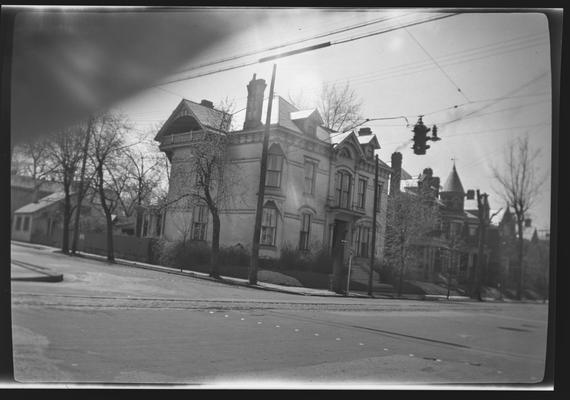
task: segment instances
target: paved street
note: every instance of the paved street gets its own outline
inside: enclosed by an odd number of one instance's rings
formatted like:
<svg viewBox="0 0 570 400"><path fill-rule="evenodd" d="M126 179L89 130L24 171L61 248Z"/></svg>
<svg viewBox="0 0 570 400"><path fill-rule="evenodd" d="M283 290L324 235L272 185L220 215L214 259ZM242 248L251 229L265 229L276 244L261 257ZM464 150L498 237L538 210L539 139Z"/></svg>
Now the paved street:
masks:
<svg viewBox="0 0 570 400"><path fill-rule="evenodd" d="M306 296L260 290L85 259L68 257L45 250L12 245L12 259L49 268L65 277L61 282L12 282L12 310L15 374L19 382L34 382L236 384L240 382L294 384L324 383L329 384L452 383L528 383L540 381L543 374L546 343L547 306L540 304L448 302Z"/></svg>

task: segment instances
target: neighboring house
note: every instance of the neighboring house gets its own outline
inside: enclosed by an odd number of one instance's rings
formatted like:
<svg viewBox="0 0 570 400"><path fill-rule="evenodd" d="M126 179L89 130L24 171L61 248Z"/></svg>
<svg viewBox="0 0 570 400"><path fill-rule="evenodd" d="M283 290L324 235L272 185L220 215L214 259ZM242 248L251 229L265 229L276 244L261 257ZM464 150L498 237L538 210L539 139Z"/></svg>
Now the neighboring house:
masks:
<svg viewBox="0 0 570 400"><path fill-rule="evenodd" d="M548 231L538 230L529 225L525 224L523 227L523 260L525 271L525 288L529 288L534 287L543 293L547 293L548 287L548 277L550 262L549 247L550 235ZM516 217L507 204L504 212L498 216L499 221L500 249L500 271L501 281L505 289L510 288L514 290L519 280L518 241L518 234Z"/></svg>
<svg viewBox="0 0 570 400"><path fill-rule="evenodd" d="M434 228L434 232L417 245L421 250L421 261L409 268L409 279L436 282L446 281L451 271L451 279L460 283L467 284L471 282L474 270L478 262L479 222L477 209L465 209L466 194L454 164L452 169L442 188L439 177L434 177L432 168L425 168L417 179L417 185L411 185L409 179L404 187L400 189L401 183L394 179L391 183L391 190L403 190L410 193L414 193L427 188L439 206L440 220L440 225ZM496 225L492 224L486 228L486 238L484 248L484 269L482 273L483 281L488 281L493 276L493 271L499 268L500 262L498 230ZM398 176L397 170L401 167L401 154L395 152L392 156L392 166L394 170L394 176ZM497 283L499 277L495 277Z"/></svg>
<svg viewBox="0 0 570 400"><path fill-rule="evenodd" d="M28 176L12 174L11 177L11 200L10 209L12 222L13 220L14 211L28 204L41 199L53 193L63 190L62 184L58 182L42 180L35 180Z"/></svg>
<svg viewBox="0 0 570 400"><path fill-rule="evenodd" d="M12 225L12 239L16 240L43 244L53 246L60 246L62 237L64 201L65 195L63 191L60 191L41 198L37 203L32 202L14 211L14 219ZM82 202L80 220L80 233L93 232L101 232L106 228L104 215L98 201L98 196L92 192L88 193ZM72 206L76 203L77 199L76 193L71 192L71 202ZM71 217L70 228L72 231L75 211Z"/></svg>
<svg viewBox="0 0 570 400"><path fill-rule="evenodd" d="M277 95L273 101L271 114L267 169L260 241L260 257L277 258L285 247L311 251L328 248L340 262L346 262L349 252L345 250L345 240L352 250L355 264L363 263L370 258L374 189L375 153L380 147L378 140L369 128L341 133L324 128L322 119L317 109L299 110ZM231 181L231 194L226 204L221 205L221 245L243 244L251 247L255 219L262 144L267 103L263 99L266 85L264 79L255 79L255 74L248 86L248 98L243 129L229 133L227 179ZM225 134L231 116L213 108L213 103L203 100L200 104L183 99L154 138L172 162L169 186L168 202L174 202L188 189L184 179L188 174L188 163L192 155L193 140L203 134ZM211 240L211 218L206 204L193 204L188 209L172 207L166 210L163 235L167 240L177 240L184 234L194 240ZM387 182L392 169L380 160L379 165L379 186L376 253L378 257L382 257L386 210ZM187 233L181 227L182 221L186 221Z"/></svg>
<svg viewBox="0 0 570 400"><path fill-rule="evenodd" d="M61 239L61 225L63 209L64 192L56 192L41 199L36 203L31 203L17 209L14 213L14 219L12 227L12 238L16 240L35 243L40 243L48 245L57 245Z"/></svg>

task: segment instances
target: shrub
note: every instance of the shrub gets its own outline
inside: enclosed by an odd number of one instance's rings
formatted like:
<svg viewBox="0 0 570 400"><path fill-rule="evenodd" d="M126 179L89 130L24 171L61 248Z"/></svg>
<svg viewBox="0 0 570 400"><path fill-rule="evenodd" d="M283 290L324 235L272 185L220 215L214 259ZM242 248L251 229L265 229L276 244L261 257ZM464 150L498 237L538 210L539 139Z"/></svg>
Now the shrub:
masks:
<svg viewBox="0 0 570 400"><path fill-rule="evenodd" d="M314 272L321 273L325 273L327 274L332 272L332 268L333 258L328 249L326 248L321 248L312 255L312 259L310 265L310 270Z"/></svg>
<svg viewBox="0 0 570 400"><path fill-rule="evenodd" d="M195 265L209 264L211 251L208 245L203 242L185 242L180 240L174 242L162 241L156 246L159 250L158 261L163 265L178 267L189 267Z"/></svg>
<svg viewBox="0 0 570 400"><path fill-rule="evenodd" d="M311 261L310 253L305 252L297 249L289 245L285 245L281 251L281 254L276 264L277 268L281 270L308 270L310 265Z"/></svg>
<svg viewBox="0 0 570 400"><path fill-rule="evenodd" d="M249 266L250 260L250 252L244 247L240 244L238 244L233 246L223 247L220 248L219 260L221 265Z"/></svg>

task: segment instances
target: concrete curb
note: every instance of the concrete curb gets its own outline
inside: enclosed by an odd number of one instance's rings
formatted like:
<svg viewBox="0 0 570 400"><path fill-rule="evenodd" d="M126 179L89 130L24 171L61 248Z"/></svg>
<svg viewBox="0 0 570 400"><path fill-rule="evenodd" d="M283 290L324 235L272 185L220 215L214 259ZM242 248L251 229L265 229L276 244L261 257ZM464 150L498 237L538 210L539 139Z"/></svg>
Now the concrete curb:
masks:
<svg viewBox="0 0 570 400"><path fill-rule="evenodd" d="M206 274L193 271L182 270L171 267L153 265L121 259L115 259L115 264L137 268L147 269L150 270L211 281L226 284L261 290L306 296L327 297L350 298L384 299L405 300L434 301L443 301L454 302L459 301L463 302L476 301L466 296L450 296L449 301L445 295L431 295L427 294L419 295L408 295L404 294L399 297L394 294L386 293L375 293L372 298L366 294L351 292L348 296L330 291L323 291L323 293L312 293L308 291L303 291L302 286L297 290L284 287L274 287L280 285L270 284L272 287L261 285L251 285L247 282L238 281L239 278L223 277L219 279L213 278ZM57 248L12 241L13 244L43 250L48 250L54 252L62 252ZM80 257L102 262L109 263L104 256L87 253L78 253L73 257ZM486 299L485 302L504 302L504 300ZM20 278L15 280L32 280L29 278ZM51 277L49 278L42 278L43 280L56 278Z"/></svg>
<svg viewBox="0 0 570 400"><path fill-rule="evenodd" d="M26 281L49 282L59 282L63 281L63 274L54 272L47 268L29 264L21 261L11 260L11 264L13 264L19 267L27 269L39 274L40 275L28 277L11 277L11 281Z"/></svg>

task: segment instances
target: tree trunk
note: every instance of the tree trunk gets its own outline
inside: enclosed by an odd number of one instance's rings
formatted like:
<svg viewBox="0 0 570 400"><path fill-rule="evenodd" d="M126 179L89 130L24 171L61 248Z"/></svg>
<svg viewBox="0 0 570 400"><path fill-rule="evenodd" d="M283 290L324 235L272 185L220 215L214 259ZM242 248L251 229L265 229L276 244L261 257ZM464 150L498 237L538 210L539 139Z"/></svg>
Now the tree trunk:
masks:
<svg viewBox="0 0 570 400"><path fill-rule="evenodd" d="M65 254L69 254L69 229L71 213L71 203L70 198L69 187L69 183L65 177L64 179L64 191L65 195L64 200L63 223L62 238L62 252Z"/></svg>
<svg viewBox="0 0 570 400"><path fill-rule="evenodd" d="M402 247L400 255L400 272L399 276L398 293L398 297L402 297L403 284L403 280L405 265L405 251Z"/></svg>
<svg viewBox="0 0 570 400"><path fill-rule="evenodd" d="M211 248L211 265L210 276L216 278L220 278L219 271L219 264L220 232L220 218L217 212L212 213L213 219L212 247Z"/></svg>
<svg viewBox="0 0 570 400"><path fill-rule="evenodd" d="M142 223L143 223L141 211L138 205L135 211L135 236L139 239L142 235Z"/></svg>
<svg viewBox="0 0 570 400"><path fill-rule="evenodd" d="M524 252L523 248L524 244L523 231L523 218L518 218L517 222L517 226L519 235L518 240L518 255L519 273L519 277L517 285L517 292L516 294L517 300L522 300L523 296L524 278L524 267L523 262Z"/></svg>
<svg viewBox="0 0 570 400"><path fill-rule="evenodd" d="M112 263L114 263L115 262L114 253L113 232L112 223L112 218L110 212L107 210L105 210L107 225L107 260Z"/></svg>
<svg viewBox="0 0 570 400"><path fill-rule="evenodd" d="M76 254L79 235L80 214L82 201L85 194L84 183L88 149L90 137L90 130L87 130L86 138L83 150L82 167L81 165L80 179L77 198L77 209L75 217L73 236L71 249L71 253Z"/></svg>
<svg viewBox="0 0 570 400"><path fill-rule="evenodd" d="M107 244L107 260L112 263L115 263L114 252L113 239L112 222L112 218L111 213L106 201L103 185L103 172L102 167L97 168L98 180L98 187L101 205L103 209L106 219L106 230L107 236L106 240Z"/></svg>

